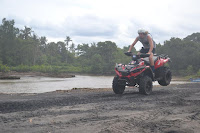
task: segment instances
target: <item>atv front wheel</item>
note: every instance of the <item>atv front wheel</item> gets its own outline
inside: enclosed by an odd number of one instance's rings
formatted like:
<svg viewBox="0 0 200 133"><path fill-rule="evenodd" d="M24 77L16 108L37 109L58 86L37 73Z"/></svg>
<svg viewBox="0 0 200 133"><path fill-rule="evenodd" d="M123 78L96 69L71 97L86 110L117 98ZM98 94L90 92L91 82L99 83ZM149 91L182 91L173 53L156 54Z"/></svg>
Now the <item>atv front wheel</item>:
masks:
<svg viewBox="0 0 200 133"><path fill-rule="evenodd" d="M119 85L118 82L119 77L117 76L115 76L113 80L112 87L115 94L123 94L124 90L125 90L125 86L123 85Z"/></svg>
<svg viewBox="0 0 200 133"><path fill-rule="evenodd" d="M143 94L148 95L152 92L152 86L153 88L152 83L152 79L148 76L143 76L145 77L141 77L139 87L139 93Z"/></svg>
<svg viewBox="0 0 200 133"><path fill-rule="evenodd" d="M168 67L165 67L164 66L163 71L161 75L162 75L162 79L158 81L159 84L163 86L166 86L170 84L172 77L172 75L170 69Z"/></svg>

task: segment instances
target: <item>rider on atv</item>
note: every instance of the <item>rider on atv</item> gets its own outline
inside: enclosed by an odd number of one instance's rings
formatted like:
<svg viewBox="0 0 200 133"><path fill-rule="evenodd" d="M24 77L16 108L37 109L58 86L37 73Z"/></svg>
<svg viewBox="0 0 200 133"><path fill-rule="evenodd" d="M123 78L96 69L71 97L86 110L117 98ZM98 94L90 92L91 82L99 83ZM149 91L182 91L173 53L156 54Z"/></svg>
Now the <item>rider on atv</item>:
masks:
<svg viewBox="0 0 200 133"><path fill-rule="evenodd" d="M128 52L131 52L132 49L135 44L139 41L143 44L143 46L139 53L137 54L144 53L151 55L149 56L150 66L153 72L155 71L154 64L153 55L155 52L156 45L154 41L150 35L147 30L143 29L139 29L138 32L139 35L132 44L129 49Z"/></svg>
<svg viewBox="0 0 200 133"><path fill-rule="evenodd" d="M131 63L127 64L116 64L115 69L116 74L113 80L112 86L114 93L119 94L123 94L124 91L126 87L127 86L139 87L139 93L143 94L148 95L152 92L153 84L152 86L152 81L158 81L158 83L162 86L166 86L170 84L172 76L169 66L167 63L171 61L168 55L162 54L156 56L152 54L155 52L155 43L146 30L142 29L141 28L138 32L139 36L138 36L130 47L128 51L129 52L123 53L126 55L131 57L132 59ZM131 52L130 52L133 47L139 40L143 45L143 48L140 50L139 55L135 55Z"/></svg>

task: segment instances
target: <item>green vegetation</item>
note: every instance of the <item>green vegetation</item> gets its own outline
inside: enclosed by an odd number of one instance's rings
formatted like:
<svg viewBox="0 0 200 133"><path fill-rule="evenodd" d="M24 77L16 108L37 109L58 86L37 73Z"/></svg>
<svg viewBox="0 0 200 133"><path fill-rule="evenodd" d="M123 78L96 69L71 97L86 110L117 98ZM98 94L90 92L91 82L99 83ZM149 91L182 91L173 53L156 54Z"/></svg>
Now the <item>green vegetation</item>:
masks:
<svg viewBox="0 0 200 133"><path fill-rule="evenodd" d="M165 41L163 45L158 44L157 47L157 53L159 54L164 53L169 55L172 60L172 63L170 63L170 66L173 71L173 74L179 75L183 76L192 75L198 76L198 72L200 67L200 33L195 33L191 35L190 35L183 39L176 38L172 38L168 41Z"/></svg>
<svg viewBox="0 0 200 133"><path fill-rule="evenodd" d="M24 29L20 29L16 28L14 20L7 20L4 18L0 27L0 72L16 71L19 72L35 72L56 73L69 72L82 73L105 74L109 74L114 73L114 69L115 63L127 63L130 61L130 57L125 56L124 52L128 51L128 47L119 48L114 42L109 41L87 44L74 44L71 38L68 35L64 41L60 41L56 43L52 42L47 43L47 38L44 36L40 37L35 34L30 27L25 26ZM200 37L200 33L195 33L183 39L176 38L172 38L168 41L164 41L164 45L158 44L156 51L159 54L168 54L172 60L173 63L169 64L174 74L183 76L192 75L200 76ZM135 49L132 51L136 52Z"/></svg>
<svg viewBox="0 0 200 133"><path fill-rule="evenodd" d="M75 45L72 40L68 35L63 42L61 41L56 43L54 42L47 43L47 38L43 36L39 38L30 27L25 26L24 29L19 29L14 26L15 23L14 20L7 20L4 18L0 27L0 71L3 72L13 71L22 72L35 72L56 73L67 72L84 73L105 74L109 74L114 72L114 68L115 62L121 62L126 63L131 60L122 53L128 50L128 47L124 47L123 49L117 47L117 46L114 42L108 41L89 44L81 44Z"/></svg>

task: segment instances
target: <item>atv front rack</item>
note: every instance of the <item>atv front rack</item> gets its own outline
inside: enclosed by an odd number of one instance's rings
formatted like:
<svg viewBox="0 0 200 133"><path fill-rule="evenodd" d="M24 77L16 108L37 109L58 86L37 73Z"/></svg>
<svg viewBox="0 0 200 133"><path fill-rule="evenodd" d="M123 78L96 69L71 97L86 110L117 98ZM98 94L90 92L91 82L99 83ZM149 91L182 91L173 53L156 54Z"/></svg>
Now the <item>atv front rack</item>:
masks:
<svg viewBox="0 0 200 133"><path fill-rule="evenodd" d="M165 54L162 54L157 57L165 59L169 58L169 56Z"/></svg>

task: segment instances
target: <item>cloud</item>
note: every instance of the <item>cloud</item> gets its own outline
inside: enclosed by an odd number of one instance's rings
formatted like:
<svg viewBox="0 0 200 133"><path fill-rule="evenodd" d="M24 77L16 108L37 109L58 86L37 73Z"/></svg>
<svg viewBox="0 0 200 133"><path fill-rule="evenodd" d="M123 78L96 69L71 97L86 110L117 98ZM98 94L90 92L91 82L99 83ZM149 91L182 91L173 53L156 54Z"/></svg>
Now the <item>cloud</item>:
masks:
<svg viewBox="0 0 200 133"><path fill-rule="evenodd" d="M14 17L14 16L8 18L13 18L17 24L17 26L21 27L21 28L25 26L25 25L31 27L34 31L38 32L43 33L51 37L65 37L66 35L77 36L85 36L92 37L96 36L105 37L114 36L115 33L118 28L117 25L112 23L112 20L100 18L96 16L92 15L84 15L86 16L76 17L67 17L66 20L58 25L49 23L42 24L40 21L35 20L31 20L27 22L25 21L21 18Z"/></svg>
<svg viewBox="0 0 200 133"><path fill-rule="evenodd" d="M64 23L64 26L65 32L69 32L72 36L89 36L87 37L99 36L103 37L114 36L115 32L117 29L117 25L113 23L112 24L112 20L101 18L97 16L93 15L83 15L85 16L75 17L68 17Z"/></svg>
<svg viewBox="0 0 200 133"><path fill-rule="evenodd" d="M1 0L0 11L0 19L5 17L9 19L14 19L17 27L22 28L26 25L32 28L38 36L46 36L49 41L63 41L66 36L70 36L75 43L89 43L108 40L114 41L119 47L127 46L131 44L137 36L137 30L142 27L148 29L157 43L162 43L172 37L177 37L182 38L194 32L199 32L200 27L199 23L200 19L200 11L199 9L200 1L196 0L167 0L169 1L151 0L136 1L130 0L83 0L61 0L57 1L51 0L41 0L43 1L35 0ZM137 44L137 50L142 44Z"/></svg>

